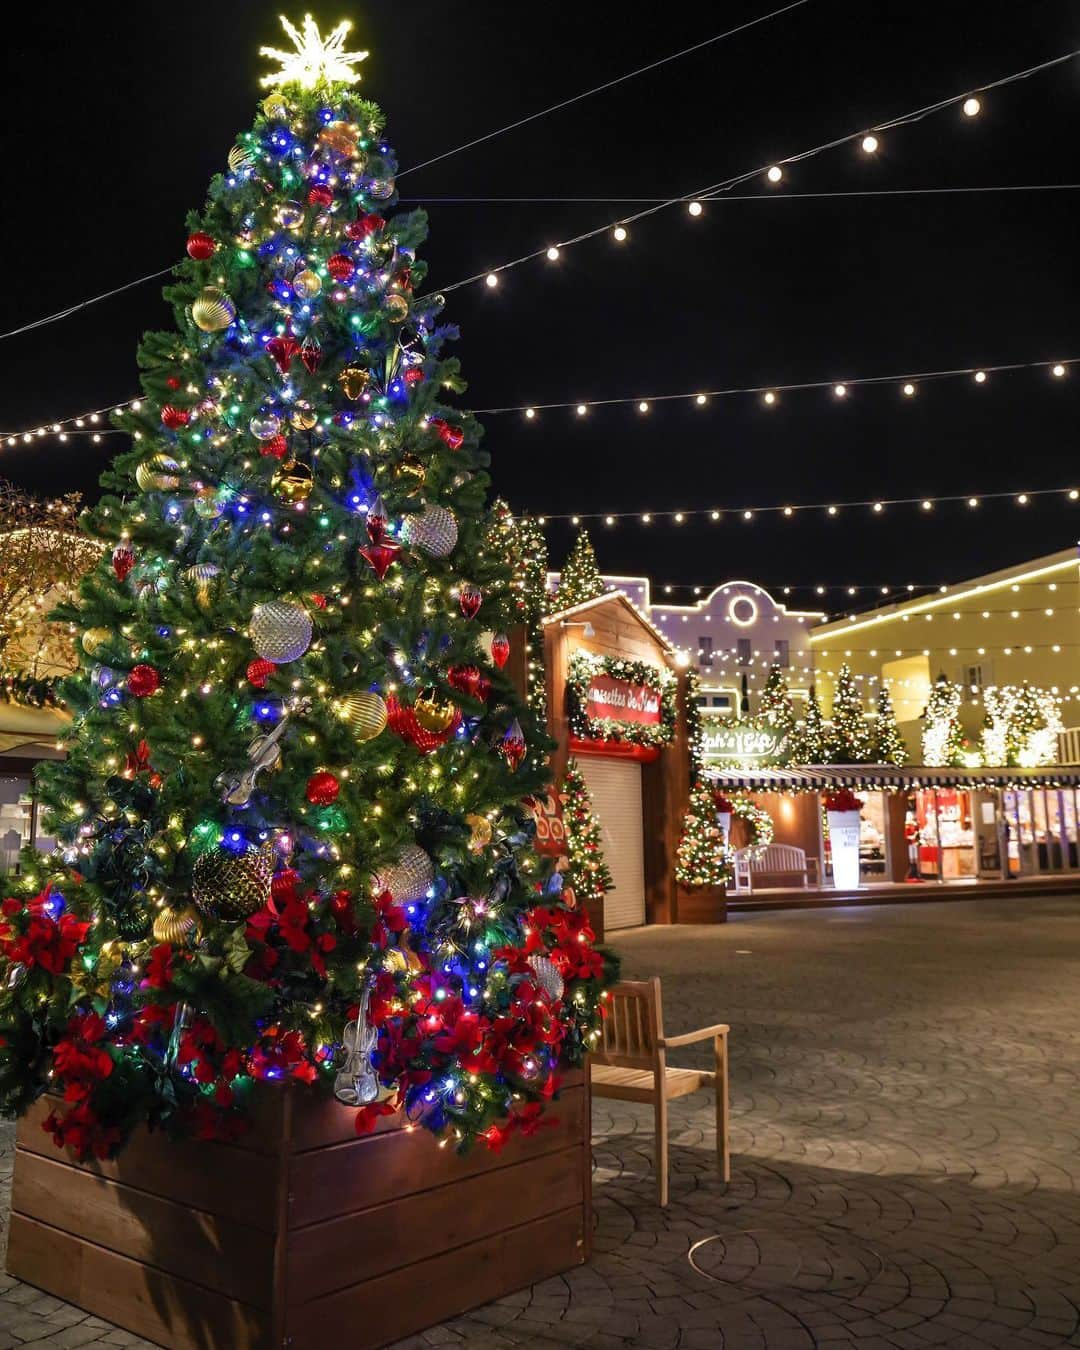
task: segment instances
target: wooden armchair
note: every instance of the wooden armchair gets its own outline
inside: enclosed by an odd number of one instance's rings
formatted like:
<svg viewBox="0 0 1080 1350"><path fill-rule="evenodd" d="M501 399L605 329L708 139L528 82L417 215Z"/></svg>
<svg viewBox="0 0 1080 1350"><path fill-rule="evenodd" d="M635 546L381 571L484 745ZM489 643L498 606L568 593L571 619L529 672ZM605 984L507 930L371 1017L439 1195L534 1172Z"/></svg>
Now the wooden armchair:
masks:
<svg viewBox="0 0 1080 1350"><path fill-rule="evenodd" d="M664 1036L660 980L655 976L648 981L620 983L609 991L608 1014L604 1021L602 1047L588 1058L593 1095L615 1099L651 1103L655 1114L655 1154L659 1205L668 1205L667 1101L712 1085L716 1103L716 1147L722 1180L730 1181L730 1161L728 1135L728 1024L718 1024L676 1036ZM666 1065L667 1050L710 1039L714 1042L715 1067L711 1070L683 1069Z"/></svg>

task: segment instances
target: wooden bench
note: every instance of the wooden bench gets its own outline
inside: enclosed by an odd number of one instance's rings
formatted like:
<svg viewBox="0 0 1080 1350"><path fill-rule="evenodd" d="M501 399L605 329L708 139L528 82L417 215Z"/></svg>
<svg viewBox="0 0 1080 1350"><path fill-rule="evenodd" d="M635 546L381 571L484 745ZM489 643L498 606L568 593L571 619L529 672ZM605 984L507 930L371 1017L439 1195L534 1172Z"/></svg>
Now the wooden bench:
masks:
<svg viewBox="0 0 1080 1350"><path fill-rule="evenodd" d="M771 843L767 845L756 858L748 848L736 850L734 857L733 893L750 893L752 889L752 878L754 874L786 875L801 875L804 890L809 886L809 871L813 869L815 886L820 885L819 859L807 856L803 849L792 845Z"/></svg>
<svg viewBox="0 0 1080 1350"><path fill-rule="evenodd" d="M604 1020L602 1048L588 1057L592 1089L594 1096L653 1104L655 1117L655 1149L658 1201L661 1207L668 1204L668 1152L667 1101L709 1087L714 1088L716 1107L716 1148L722 1180L730 1181L727 1024L717 1024L677 1036L664 1036L660 980L655 976L648 981L620 983L609 991L607 1014ZM675 1068L666 1064L667 1050L711 1039L714 1045L714 1069L707 1070Z"/></svg>

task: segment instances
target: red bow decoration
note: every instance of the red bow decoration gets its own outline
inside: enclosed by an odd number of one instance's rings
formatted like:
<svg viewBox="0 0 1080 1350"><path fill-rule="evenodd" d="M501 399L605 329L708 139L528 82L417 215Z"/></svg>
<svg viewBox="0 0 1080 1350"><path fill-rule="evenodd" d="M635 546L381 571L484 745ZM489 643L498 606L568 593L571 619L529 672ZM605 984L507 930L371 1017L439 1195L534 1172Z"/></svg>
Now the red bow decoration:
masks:
<svg viewBox="0 0 1080 1350"><path fill-rule="evenodd" d="M126 755L125 767L121 775L126 779L133 780L141 771L150 773L149 783L151 787L155 789L161 786L162 780L161 775L154 771L150 762L150 748L148 742L144 739L139 742L135 751L129 751Z"/></svg>
<svg viewBox="0 0 1080 1350"><path fill-rule="evenodd" d="M265 345L264 350L274 361L277 365L281 374L286 375L289 370L292 360L301 349L301 343L290 333L273 337Z"/></svg>
<svg viewBox="0 0 1080 1350"><path fill-rule="evenodd" d="M475 666L452 667L448 672L447 677L448 683L457 690L481 702L486 702L491 690L490 680Z"/></svg>
<svg viewBox="0 0 1080 1350"><path fill-rule="evenodd" d="M465 435L463 429L452 425L444 419L437 418L429 420L429 426L436 431L440 439L452 450L458 450L464 442Z"/></svg>

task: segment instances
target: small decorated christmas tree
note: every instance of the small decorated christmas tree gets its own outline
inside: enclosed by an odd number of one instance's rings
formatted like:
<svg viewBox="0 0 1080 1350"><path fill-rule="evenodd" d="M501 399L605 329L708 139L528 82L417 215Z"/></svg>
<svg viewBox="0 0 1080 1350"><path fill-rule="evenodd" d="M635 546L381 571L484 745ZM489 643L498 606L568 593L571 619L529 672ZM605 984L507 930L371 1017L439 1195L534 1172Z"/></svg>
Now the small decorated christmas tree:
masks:
<svg viewBox="0 0 1080 1350"><path fill-rule="evenodd" d="M582 528L576 539L561 573L555 603L555 609L565 610L605 594L606 587L601 577L591 541L587 531Z"/></svg>
<svg viewBox="0 0 1080 1350"><path fill-rule="evenodd" d="M959 687L950 683L942 673L936 681L923 714L922 746L924 764L928 766L959 766L963 759L963 736L959 714L961 695Z"/></svg>
<svg viewBox="0 0 1080 1350"><path fill-rule="evenodd" d="M584 917L547 894L525 799L544 787L543 734L480 635L514 621L513 580L506 554L491 547L480 426L452 400L463 388L438 294L422 292L424 213L396 211L395 161L378 108L352 91L359 56L343 51L344 27L324 42L309 17L270 90L188 228L187 250L169 290L176 330L147 335L140 352L145 398L117 420L133 441L105 478L110 494L84 520L108 550L61 618L81 631L82 670L63 687L73 717L64 760L41 774L40 793L60 848L7 893L0 937L0 1110L21 1112L47 1088L64 1100L47 1122L57 1143L106 1157L142 1122L201 1137L232 1138L245 1128L254 1084L287 1080L318 1084L355 1109L358 1132L395 1107L454 1145L501 1140L529 1121L555 1085L559 1059L579 1060L596 1038L602 963Z"/></svg>
<svg viewBox="0 0 1080 1350"><path fill-rule="evenodd" d="M826 733L823 717L815 686L811 686L808 696L803 724L796 731L794 761L803 764L822 764L827 762L827 752Z"/></svg>
<svg viewBox="0 0 1080 1350"><path fill-rule="evenodd" d="M615 886L602 852L600 827L592 808L591 796L576 761L569 760L564 779L563 820L566 834L568 864L563 873L564 883L573 893L578 905L602 906L605 894Z"/></svg>
<svg viewBox="0 0 1080 1350"><path fill-rule="evenodd" d="M516 606L526 629L527 658L526 683L527 701L538 723L546 724L547 708L542 621L550 606L550 598L546 585L549 562L546 540L538 521L527 515L518 515L512 519L511 555L513 570Z"/></svg>
<svg viewBox="0 0 1080 1350"><path fill-rule="evenodd" d="M759 714L785 735L790 737L794 730L796 721L789 688L782 668L775 664L771 666L759 700Z"/></svg>
<svg viewBox="0 0 1080 1350"><path fill-rule="evenodd" d="M874 744L873 763L901 766L907 764L909 757L906 744L897 724L895 713L888 688L883 683L878 691L877 702L877 715L874 731Z"/></svg>
<svg viewBox="0 0 1080 1350"><path fill-rule="evenodd" d="M731 875L730 861L716 817L717 812L711 787L703 780L692 788L689 803L677 849L675 875L679 884L687 888L709 887L724 884Z"/></svg>
<svg viewBox="0 0 1080 1350"><path fill-rule="evenodd" d="M828 739L828 750L829 762L837 764L855 764L867 762L872 755L872 743L861 699L855 687L854 677L848 665L844 662L838 674L833 701L830 733Z"/></svg>

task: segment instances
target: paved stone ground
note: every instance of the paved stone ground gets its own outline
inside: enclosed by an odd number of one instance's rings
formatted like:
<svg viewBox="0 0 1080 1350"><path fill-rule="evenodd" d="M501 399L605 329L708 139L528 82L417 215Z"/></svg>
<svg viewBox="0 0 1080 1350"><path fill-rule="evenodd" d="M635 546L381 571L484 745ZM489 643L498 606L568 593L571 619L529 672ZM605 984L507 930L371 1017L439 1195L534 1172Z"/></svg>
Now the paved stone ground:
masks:
<svg viewBox="0 0 1080 1350"><path fill-rule="evenodd" d="M732 1024L733 1182L725 1187L715 1173L710 1107L703 1093L673 1104L671 1206L662 1212L654 1203L651 1111L601 1100L594 1107L596 1233L593 1263L401 1343L398 1350L460 1344L471 1350L656 1347L674 1350L925 1350L1007 1350L1080 1344L1080 903L1060 897L739 916L724 928L638 930L617 937L627 977L661 974L669 1031L724 1019ZM28 1342L37 1347L144 1343L16 1282L0 1280L0 1349ZM10 1134L1 1162L10 1172Z"/></svg>

